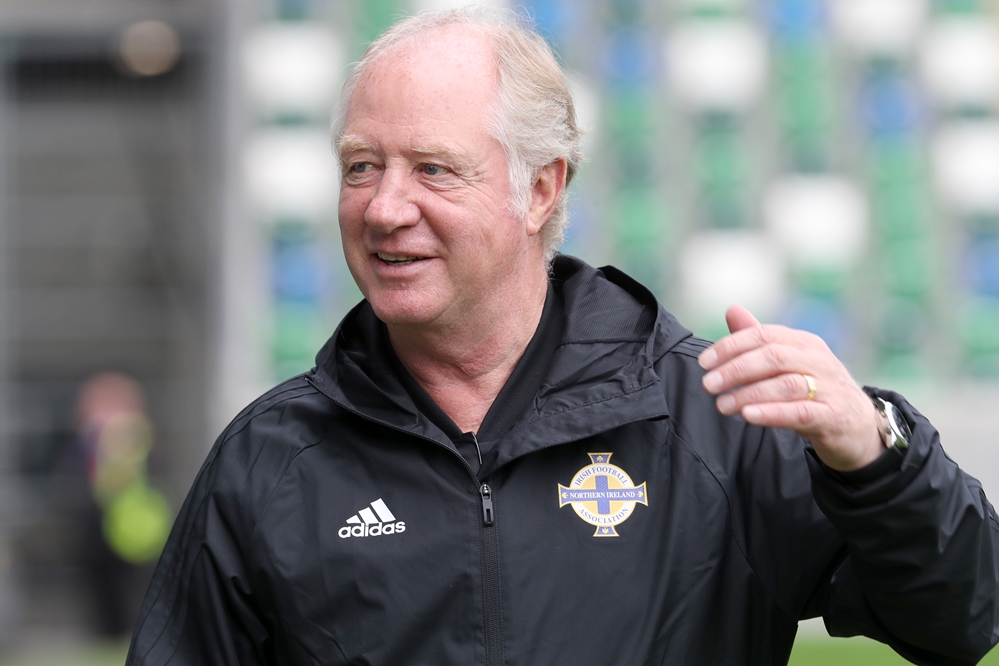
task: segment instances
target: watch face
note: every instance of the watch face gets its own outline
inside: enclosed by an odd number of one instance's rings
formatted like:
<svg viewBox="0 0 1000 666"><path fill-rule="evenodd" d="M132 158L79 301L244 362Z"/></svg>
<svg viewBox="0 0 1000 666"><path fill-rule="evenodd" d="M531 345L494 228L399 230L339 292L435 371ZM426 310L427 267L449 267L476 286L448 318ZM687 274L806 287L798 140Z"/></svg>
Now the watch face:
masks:
<svg viewBox="0 0 1000 666"><path fill-rule="evenodd" d="M897 438L902 440L906 444L910 443L911 435L911 431L905 419L898 409L894 404L887 401L883 401L886 415L889 420L890 426Z"/></svg>

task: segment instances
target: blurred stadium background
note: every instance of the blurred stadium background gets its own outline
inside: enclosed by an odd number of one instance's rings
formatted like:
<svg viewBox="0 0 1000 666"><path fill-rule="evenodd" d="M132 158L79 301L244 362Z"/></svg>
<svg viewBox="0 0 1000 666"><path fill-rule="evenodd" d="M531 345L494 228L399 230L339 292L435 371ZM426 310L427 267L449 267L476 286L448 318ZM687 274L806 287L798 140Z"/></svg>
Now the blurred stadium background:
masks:
<svg viewBox="0 0 1000 666"><path fill-rule="evenodd" d="M176 511L214 437L245 404L278 381L306 369L342 314L360 298L341 258L336 221L337 178L326 127L345 67L399 14L452 5L444 0L0 0L0 485L0 664L112 664L122 662L122 643L104 621L109 595L131 616L142 592L159 534L108 531L109 498L134 482L150 491L121 515L158 518ZM996 0L538 0L521 2L571 70L589 159L572 189L572 223L564 250L597 265L612 263L648 283L688 327L711 339L724 333L724 308L740 301L764 319L809 329L823 336L863 382L898 388L939 426L949 454L981 479L994 505L998 498L998 73ZM95 374L109 370L134 378L136 384L102 403L128 404L129 423L98 439L117 451L117 467L95 462L81 389ZM807 623L793 663L822 663L811 646L825 635L821 624ZM900 663L847 640L842 662ZM108 564L110 551L129 564Z"/></svg>

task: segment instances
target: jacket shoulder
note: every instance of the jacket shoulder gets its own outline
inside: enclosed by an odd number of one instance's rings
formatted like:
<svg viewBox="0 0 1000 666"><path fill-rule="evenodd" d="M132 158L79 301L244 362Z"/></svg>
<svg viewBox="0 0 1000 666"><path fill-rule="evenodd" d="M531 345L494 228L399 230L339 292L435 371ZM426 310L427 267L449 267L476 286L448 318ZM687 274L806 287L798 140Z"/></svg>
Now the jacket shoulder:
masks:
<svg viewBox="0 0 1000 666"><path fill-rule="evenodd" d="M713 344L711 341L706 340L693 336L689 336L680 341L667 351L668 354L673 353L697 359L704 350Z"/></svg>
<svg viewBox="0 0 1000 666"><path fill-rule="evenodd" d="M322 442L337 411L332 402L309 382L306 375L299 375L284 382L257 399L237 415L216 441L203 466L192 493L201 499L213 494L216 501L240 514L247 521L246 528L252 530L253 516L259 516L272 492L297 456L304 451Z"/></svg>
<svg viewBox="0 0 1000 666"><path fill-rule="evenodd" d="M310 384L305 374L281 383L253 402L234 418L213 445L181 509L148 588L127 664L176 663L175 656L186 652L186 663L210 663L198 657L223 629L227 632L222 640L243 641L245 626L237 627L229 609L245 602L245 593L234 593L233 585L247 585L248 574L245 570L251 536L261 514L298 454L323 441L327 426L336 413L332 403ZM251 612L245 608L239 620L256 622ZM258 663L248 658L241 658L238 663Z"/></svg>

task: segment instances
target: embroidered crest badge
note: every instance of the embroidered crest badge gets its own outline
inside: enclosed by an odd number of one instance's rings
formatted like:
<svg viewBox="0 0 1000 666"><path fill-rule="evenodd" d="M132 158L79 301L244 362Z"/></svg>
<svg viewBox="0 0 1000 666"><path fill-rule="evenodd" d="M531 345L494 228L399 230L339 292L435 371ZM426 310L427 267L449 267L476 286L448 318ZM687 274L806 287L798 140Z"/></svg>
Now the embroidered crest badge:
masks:
<svg viewBox="0 0 1000 666"><path fill-rule="evenodd" d="M578 471L567 487L558 483L559 507L571 505L579 517L586 522L596 526L594 537L618 537L615 527L631 517L637 503L649 506L645 481L637 487L625 471L609 462L613 453L603 452L599 453L588 453L592 463Z"/></svg>

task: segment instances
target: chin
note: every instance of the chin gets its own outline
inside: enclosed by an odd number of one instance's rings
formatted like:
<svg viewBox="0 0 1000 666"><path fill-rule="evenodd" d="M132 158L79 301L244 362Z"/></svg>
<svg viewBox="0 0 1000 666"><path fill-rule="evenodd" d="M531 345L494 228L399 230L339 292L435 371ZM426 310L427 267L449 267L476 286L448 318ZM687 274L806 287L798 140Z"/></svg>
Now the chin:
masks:
<svg viewBox="0 0 1000 666"><path fill-rule="evenodd" d="M398 294L390 297L375 295L369 301L377 317L387 325L416 325L428 323L436 318L439 313L437 308L419 298L400 298Z"/></svg>

